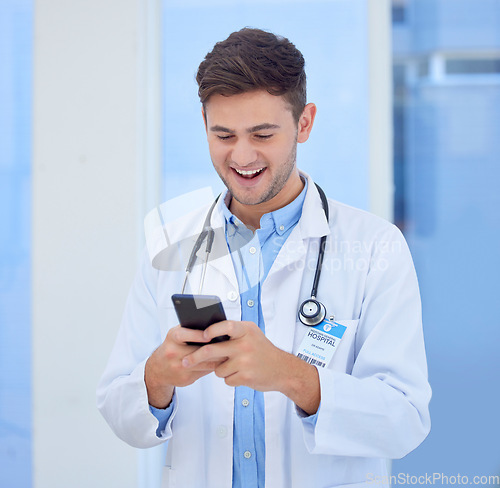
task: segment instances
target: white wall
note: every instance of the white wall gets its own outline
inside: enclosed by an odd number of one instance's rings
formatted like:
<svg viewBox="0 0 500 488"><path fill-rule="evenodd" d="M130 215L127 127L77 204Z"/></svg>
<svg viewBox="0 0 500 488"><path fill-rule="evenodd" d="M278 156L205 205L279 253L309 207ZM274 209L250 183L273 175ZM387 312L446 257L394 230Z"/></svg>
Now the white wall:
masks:
<svg viewBox="0 0 500 488"><path fill-rule="evenodd" d="M367 15L368 61L369 121L368 139L369 149L369 210L374 213L390 221L393 220L394 187L393 178L393 155L392 144L393 140L392 119L392 72L391 5L389 0L366 0Z"/></svg>
<svg viewBox="0 0 500 488"><path fill-rule="evenodd" d="M33 337L34 487L39 488L137 487L137 453L113 435L95 408L95 389L116 335L129 286L133 278L142 234L141 226L146 207L156 204L156 188L145 190L155 178L159 160L156 144L156 114L148 112L158 88L147 73L157 51L148 48L148 9L157 3L144 0L35 0L33 207Z"/></svg>

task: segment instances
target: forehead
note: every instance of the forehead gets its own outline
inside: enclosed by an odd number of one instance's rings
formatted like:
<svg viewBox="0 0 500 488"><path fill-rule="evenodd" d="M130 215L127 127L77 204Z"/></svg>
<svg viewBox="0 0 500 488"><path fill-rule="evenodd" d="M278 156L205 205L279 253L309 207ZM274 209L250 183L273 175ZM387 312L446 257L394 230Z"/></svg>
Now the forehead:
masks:
<svg viewBox="0 0 500 488"><path fill-rule="evenodd" d="M274 124L282 126L284 125L293 124L293 118L290 106L282 97L269 94L268 92L259 90L230 96L226 96L218 94L213 94L205 104L205 115L209 126L214 125L221 125L225 127L234 129L243 128L265 123Z"/></svg>

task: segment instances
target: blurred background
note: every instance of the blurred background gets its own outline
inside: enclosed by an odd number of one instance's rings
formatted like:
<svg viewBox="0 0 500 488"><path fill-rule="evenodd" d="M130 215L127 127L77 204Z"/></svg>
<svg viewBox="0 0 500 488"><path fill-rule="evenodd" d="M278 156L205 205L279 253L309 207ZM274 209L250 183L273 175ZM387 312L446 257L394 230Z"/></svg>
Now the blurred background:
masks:
<svg viewBox="0 0 500 488"><path fill-rule="evenodd" d="M315 178L332 198L379 214L402 228L412 251L421 287L430 381L434 391L431 405L432 431L422 445L403 459L392 462L392 474L414 486L426 484L413 477L430 474L436 487L458 484L467 476L469 485L500 486L500 299L500 189L500 0L493 0L170 0L0 0L0 488L121 487L158 488L162 449L136 451L115 438L95 408L95 388L114 341L127 294L144 241L142 223L147 211L162 201L201 186L221 187L208 155L194 77L199 63L214 43L245 26L264 28L288 37L305 54L309 97L319 108L311 139L299 148L298 165Z"/></svg>

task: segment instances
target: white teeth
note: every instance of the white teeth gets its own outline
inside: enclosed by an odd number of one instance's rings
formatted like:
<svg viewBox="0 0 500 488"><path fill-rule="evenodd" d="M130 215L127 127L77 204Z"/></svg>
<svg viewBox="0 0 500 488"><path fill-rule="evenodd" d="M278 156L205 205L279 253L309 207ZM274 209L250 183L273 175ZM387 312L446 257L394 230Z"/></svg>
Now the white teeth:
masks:
<svg viewBox="0 0 500 488"><path fill-rule="evenodd" d="M262 168L254 170L249 171L239 170L235 168L234 168L237 173L244 176L254 175L262 171L265 168Z"/></svg>

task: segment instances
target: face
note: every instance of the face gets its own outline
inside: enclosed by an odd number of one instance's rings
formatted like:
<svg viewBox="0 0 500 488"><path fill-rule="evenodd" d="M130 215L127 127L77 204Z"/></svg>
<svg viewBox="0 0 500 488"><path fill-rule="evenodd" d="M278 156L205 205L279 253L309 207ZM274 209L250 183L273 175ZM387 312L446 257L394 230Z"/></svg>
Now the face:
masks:
<svg viewBox="0 0 500 488"><path fill-rule="evenodd" d="M272 95L264 91L255 91L232 96L212 95L205 106L207 136L211 158L217 172L239 206L256 206L255 210L263 213L277 209L291 202L301 191L302 185L296 164L296 153L297 143L307 140L315 114L315 106L308 104L298 124L293 118L291 110L282 97Z"/></svg>

